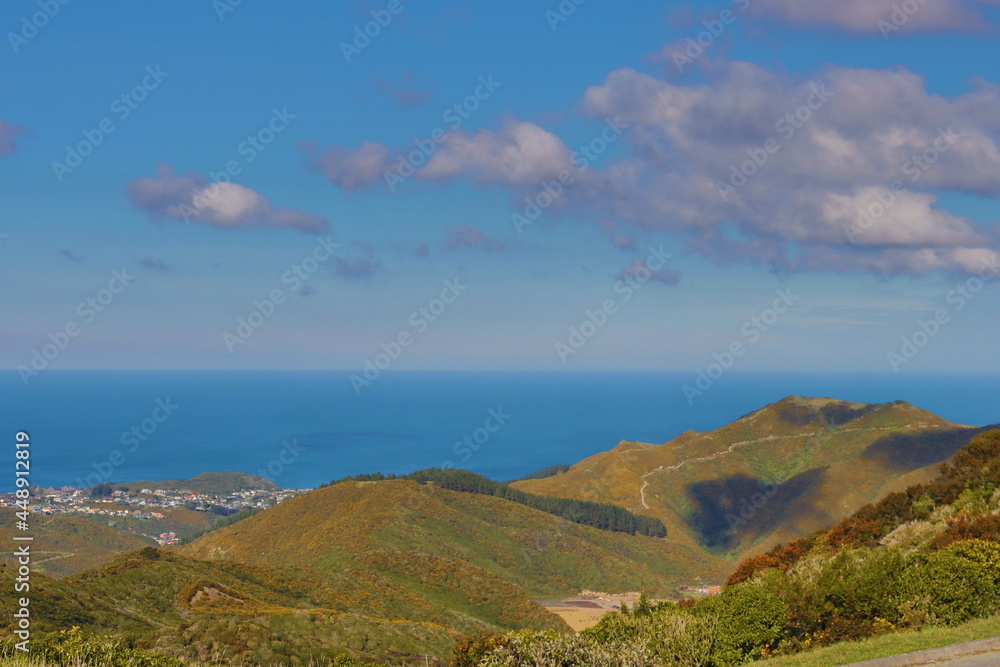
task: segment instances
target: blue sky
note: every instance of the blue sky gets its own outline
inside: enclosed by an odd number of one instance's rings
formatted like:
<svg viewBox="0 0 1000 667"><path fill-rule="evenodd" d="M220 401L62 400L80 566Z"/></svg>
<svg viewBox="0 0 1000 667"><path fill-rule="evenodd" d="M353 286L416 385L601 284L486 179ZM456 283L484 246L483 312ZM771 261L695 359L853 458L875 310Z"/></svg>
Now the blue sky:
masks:
<svg viewBox="0 0 1000 667"><path fill-rule="evenodd" d="M62 368L360 369L405 333L411 341L390 364L395 369L700 370L741 342L739 370L995 371L997 200L1000 189L1000 70L996 2L949 0L894 16L890 0L745 0L664 6L660 3L547 2L462 3L421 0L231 5L207 0L116 6L16 0L0 9L5 65L0 71L0 235L3 368ZM404 157L439 129L447 134L393 191L386 182ZM562 176L569 181L530 224L517 224L528 201L542 201ZM72 167L66 151L81 145L89 154ZM287 273L314 261L308 281ZM366 26L375 37L345 49ZM598 147L580 169L580 145ZM448 110L465 103L460 127ZM868 225L857 213L863 208L877 213ZM773 313L780 292L793 298ZM98 313L86 299L106 300Z"/></svg>

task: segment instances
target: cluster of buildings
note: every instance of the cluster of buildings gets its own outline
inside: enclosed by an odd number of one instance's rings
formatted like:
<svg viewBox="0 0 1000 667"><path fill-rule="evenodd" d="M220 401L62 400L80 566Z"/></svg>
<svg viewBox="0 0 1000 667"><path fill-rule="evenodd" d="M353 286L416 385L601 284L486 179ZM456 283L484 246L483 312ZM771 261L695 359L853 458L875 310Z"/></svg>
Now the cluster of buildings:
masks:
<svg viewBox="0 0 1000 667"><path fill-rule="evenodd" d="M164 546L173 544L177 544L181 541L173 531L161 533L154 538L160 546Z"/></svg>
<svg viewBox="0 0 1000 667"><path fill-rule="evenodd" d="M185 509L217 513L220 508L229 513L252 508L266 508L310 489L247 490L224 494L209 494L193 492L188 490L171 490L143 488L135 491L115 490L109 495L94 497L89 489L82 489L70 486L59 489L47 488L36 488L32 500L32 510L40 513L51 514L81 513L90 514L132 515L136 513L154 515L158 510ZM0 507L15 506L14 494L5 494L0 497ZM127 510L101 508L109 504L117 506L137 506L144 508Z"/></svg>
<svg viewBox="0 0 1000 667"><path fill-rule="evenodd" d="M717 586L679 586L678 591L686 591L697 594L708 596L716 595L720 594L722 590L722 586L715 585Z"/></svg>
<svg viewBox="0 0 1000 667"><path fill-rule="evenodd" d="M135 490L115 489L108 495L93 496L93 490L68 486L61 489L33 487L30 510L41 515L68 515L114 517L152 520L169 519L173 510L183 509L220 515L232 514L247 509L266 508L311 489L246 490L220 494L199 493L188 490L171 490L143 488ZM157 535L148 535L162 545L175 544L181 539L173 532L163 532ZM0 495L0 507L15 507L16 498L13 493Z"/></svg>

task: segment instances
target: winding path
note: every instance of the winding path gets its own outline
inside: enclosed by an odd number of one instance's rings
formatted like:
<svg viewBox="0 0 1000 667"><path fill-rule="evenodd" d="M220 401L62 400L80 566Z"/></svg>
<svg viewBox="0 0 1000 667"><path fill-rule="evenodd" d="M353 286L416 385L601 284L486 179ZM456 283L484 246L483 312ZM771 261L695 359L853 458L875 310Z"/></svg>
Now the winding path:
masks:
<svg viewBox="0 0 1000 667"><path fill-rule="evenodd" d="M731 453L737 449L752 444L768 441L815 436L820 434L815 433L804 433L782 436L769 436L757 439L740 441L732 444L726 449L711 455L687 459L671 466L662 466L641 475L642 484L639 489L641 501L644 509L651 509L650 505L646 502L645 491L649 483L645 478L658 472L676 470L686 465L712 460ZM862 428L844 429L836 431L836 434L861 431L876 431L901 430L897 427L864 427ZM912 427L925 426L921 423L914 423ZM640 449L640 448L623 451L622 454Z"/></svg>

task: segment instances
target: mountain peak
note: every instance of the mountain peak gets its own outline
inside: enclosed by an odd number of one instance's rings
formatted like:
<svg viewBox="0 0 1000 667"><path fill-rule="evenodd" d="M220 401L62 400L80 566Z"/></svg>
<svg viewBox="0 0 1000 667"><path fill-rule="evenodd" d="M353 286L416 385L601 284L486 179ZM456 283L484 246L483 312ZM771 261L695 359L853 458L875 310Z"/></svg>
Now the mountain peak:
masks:
<svg viewBox="0 0 1000 667"><path fill-rule="evenodd" d="M756 419L760 417L769 417L794 426L802 426L819 424L830 427L840 426L877 412L898 408L917 409L903 401L878 404L871 404L847 401L825 397L789 396L747 415L743 419Z"/></svg>

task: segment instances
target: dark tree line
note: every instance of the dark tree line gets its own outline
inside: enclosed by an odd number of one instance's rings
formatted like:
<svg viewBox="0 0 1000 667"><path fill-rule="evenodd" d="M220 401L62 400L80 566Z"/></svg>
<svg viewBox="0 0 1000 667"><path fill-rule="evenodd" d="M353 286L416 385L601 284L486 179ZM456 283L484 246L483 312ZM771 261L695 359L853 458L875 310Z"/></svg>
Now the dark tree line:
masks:
<svg viewBox="0 0 1000 667"><path fill-rule="evenodd" d="M667 533L665 526L659 519L634 514L627 510L610 504L536 495L524 492L507 485L464 470L431 468L404 475L363 474L332 481L331 484L347 481L379 481L397 479L409 480L421 483L430 483L451 490L498 497L548 513L568 521L604 530L656 537L665 537Z"/></svg>

